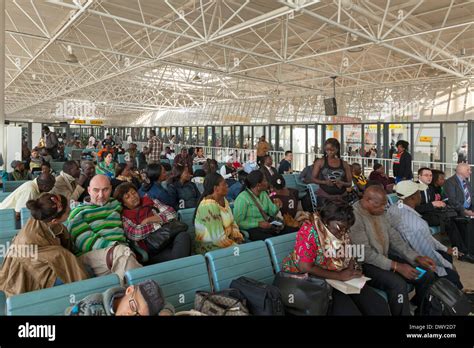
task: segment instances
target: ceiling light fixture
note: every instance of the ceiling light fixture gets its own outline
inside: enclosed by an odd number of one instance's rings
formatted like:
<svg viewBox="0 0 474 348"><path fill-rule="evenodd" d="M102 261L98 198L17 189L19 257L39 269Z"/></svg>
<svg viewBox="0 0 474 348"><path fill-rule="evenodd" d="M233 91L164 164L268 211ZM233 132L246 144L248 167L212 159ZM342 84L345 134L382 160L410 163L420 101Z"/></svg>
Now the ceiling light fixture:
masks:
<svg viewBox="0 0 474 348"><path fill-rule="evenodd" d="M77 57L73 53L71 45L67 45L68 55L66 59L66 62L73 64L77 64L79 62Z"/></svg>
<svg viewBox="0 0 474 348"><path fill-rule="evenodd" d="M365 49L361 46L357 47L358 39L358 36L352 33L350 34L351 40L351 41L349 45L355 45L356 47L352 47L347 50L347 51L351 53L356 53L361 52Z"/></svg>

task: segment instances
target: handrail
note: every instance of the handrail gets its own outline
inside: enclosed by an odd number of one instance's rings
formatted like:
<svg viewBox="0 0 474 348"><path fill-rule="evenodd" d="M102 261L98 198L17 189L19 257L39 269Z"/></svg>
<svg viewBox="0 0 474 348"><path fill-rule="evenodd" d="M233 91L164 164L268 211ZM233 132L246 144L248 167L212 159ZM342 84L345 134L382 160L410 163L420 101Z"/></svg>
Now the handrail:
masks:
<svg viewBox="0 0 474 348"><path fill-rule="evenodd" d="M247 161L252 155L256 157L256 149L251 149L224 147L198 146L202 148L206 157L215 159L219 162L223 162L226 156L234 154L234 158L243 163ZM393 175L392 170L393 159L389 158L377 158L357 156L342 156L342 159L348 162L349 164L358 163L363 167L366 173L371 173L373 164L378 163L382 164L390 175ZM412 172L417 172L419 168L424 167L443 170L449 176L454 174L457 163L453 162L420 161L412 160ZM306 165L306 158L309 166L315 158L322 158L323 154L307 153L297 153L293 152L293 169L296 171L302 171ZM284 151L271 151L267 152L273 157L275 167L284 156ZM184 147L189 148L189 145L177 144L169 144L167 143L162 146L173 146L176 154ZM469 165L474 168L474 165Z"/></svg>

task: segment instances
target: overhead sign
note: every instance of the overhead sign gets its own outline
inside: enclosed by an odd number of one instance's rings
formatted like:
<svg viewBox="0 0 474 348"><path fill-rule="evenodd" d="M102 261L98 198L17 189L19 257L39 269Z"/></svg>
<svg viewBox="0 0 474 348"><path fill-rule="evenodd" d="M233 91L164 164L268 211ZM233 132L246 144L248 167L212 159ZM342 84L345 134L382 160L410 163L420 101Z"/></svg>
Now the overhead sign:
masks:
<svg viewBox="0 0 474 348"><path fill-rule="evenodd" d="M432 137L430 136L421 136L420 138L420 142L430 142L431 144L432 140Z"/></svg>
<svg viewBox="0 0 474 348"><path fill-rule="evenodd" d="M88 124L91 125L103 125L104 123L104 121L102 120L88 120L76 119L72 122L73 124L84 125Z"/></svg>

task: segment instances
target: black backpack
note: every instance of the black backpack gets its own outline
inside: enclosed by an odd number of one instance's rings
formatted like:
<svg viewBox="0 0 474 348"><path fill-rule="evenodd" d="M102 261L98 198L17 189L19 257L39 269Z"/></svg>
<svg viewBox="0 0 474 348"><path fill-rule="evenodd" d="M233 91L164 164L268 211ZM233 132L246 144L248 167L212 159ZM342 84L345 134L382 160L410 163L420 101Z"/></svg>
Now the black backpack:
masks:
<svg viewBox="0 0 474 348"><path fill-rule="evenodd" d="M247 300L247 306L252 315L263 316L280 316L284 315L284 307L279 289L272 285L263 283L247 277L241 277L234 280L230 283L230 288L238 289Z"/></svg>
<svg viewBox="0 0 474 348"><path fill-rule="evenodd" d="M472 305L467 296L461 291L451 282L444 278L439 278L434 281L426 292L421 305L420 315L431 316L462 316L473 315Z"/></svg>

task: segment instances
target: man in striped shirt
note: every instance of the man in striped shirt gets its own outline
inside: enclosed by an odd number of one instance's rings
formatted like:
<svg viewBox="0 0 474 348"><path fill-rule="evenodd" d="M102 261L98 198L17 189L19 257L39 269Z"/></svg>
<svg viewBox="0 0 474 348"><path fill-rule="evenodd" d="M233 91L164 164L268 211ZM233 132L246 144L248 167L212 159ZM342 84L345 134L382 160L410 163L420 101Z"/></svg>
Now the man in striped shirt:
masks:
<svg viewBox="0 0 474 348"><path fill-rule="evenodd" d="M400 199L398 204L392 204L388 211L388 218L392 227L399 232L401 236L410 246L414 250L418 253L430 257L436 263L435 273L440 277L445 277L458 287L459 289L463 288L459 275L454 268L452 264L453 249L442 244L432 236L429 225L414 208L421 203L421 192L427 190L427 185L423 183L416 183L410 180L399 182L395 188Z"/></svg>
<svg viewBox="0 0 474 348"><path fill-rule="evenodd" d="M128 246L126 238L124 233L120 214L122 207L118 201L110 198L112 188L109 178L103 175L96 175L91 180L88 190L90 197L90 201L82 203L71 211L67 224L68 229L75 244L77 254L82 262L91 267L96 276L104 275L112 273L117 273L122 281L125 273L128 270L141 267L134 254Z"/></svg>

